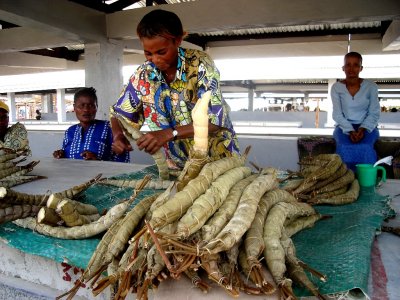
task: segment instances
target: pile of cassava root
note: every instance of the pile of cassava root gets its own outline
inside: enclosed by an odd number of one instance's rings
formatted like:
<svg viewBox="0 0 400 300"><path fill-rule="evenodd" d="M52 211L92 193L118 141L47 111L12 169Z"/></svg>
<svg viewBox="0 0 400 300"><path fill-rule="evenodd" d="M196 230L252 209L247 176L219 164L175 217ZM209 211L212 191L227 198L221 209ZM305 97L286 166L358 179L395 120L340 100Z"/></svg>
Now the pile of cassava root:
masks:
<svg viewBox="0 0 400 300"><path fill-rule="evenodd" d="M148 289L154 289L167 278L189 277L195 286L206 293L210 287L206 277L216 283L234 298L242 292L257 295L279 293L282 299L296 299L292 289L292 280L304 286L316 297L324 299L316 287L309 279L305 271L310 272L322 281L330 280L298 259L291 237L302 229L313 226L315 222L323 218L309 203L328 203L328 199L341 195L341 201L335 200L330 204L343 204L356 200L357 182L354 177L334 196L329 196L323 190L332 183L325 182L344 165L336 155L328 155L302 160L300 172L289 174L291 178L280 182L277 177L277 169L267 167L254 172L246 165L247 149L242 156L226 157L218 160L208 155L208 104L211 96L208 91L197 103L192 113L193 124L195 132L194 143L190 158L176 181L163 181L151 180L147 177L140 181L119 183L106 180L99 182L110 184L120 184L135 188L133 196L119 205L124 207L112 207L107 214L113 217L104 234L81 277L70 290L57 298L72 299L82 284L89 283L95 296L110 286L113 299L124 299L130 293L136 293L136 299L148 299ZM81 228L99 221L71 227L40 224L33 217L16 221L19 225L33 229L41 233L62 238L85 238L88 231ZM130 210L129 205L143 186L163 189L164 191L145 198ZM271 273L274 283L266 281L264 269ZM133 133L127 129L123 132L133 141ZM160 173L165 173L165 161L162 166ZM329 192L340 189L337 184ZM318 194L324 196L317 201ZM80 234L71 234L76 231Z"/></svg>
<svg viewBox="0 0 400 300"><path fill-rule="evenodd" d="M195 171L189 166L193 161L188 161L185 175L181 174L177 181L171 181L163 193L147 197L110 227L100 242L81 278L70 291L60 297L73 298L82 283L89 283L95 296L109 287L114 291L112 299L123 299L131 292L136 293L137 299L147 299L148 289L153 289L168 277L175 279L187 275L195 286L206 293L210 287L205 277L215 282L231 296L236 297L242 292L255 295L279 293L283 299L296 299L292 289L292 280L305 287L318 298L325 299L307 276L306 270L324 282L327 278L298 259L291 236L303 229L311 226L323 217L315 211L311 205L295 197L301 194L290 192L284 189L299 190L311 181L315 187L310 190L309 195L325 186L317 184L323 181L333 162L337 163L337 155L323 155L304 160L307 164L296 176L304 175L300 186L297 179L277 180L278 169L264 168L255 173L246 167L246 154L241 157L229 157L206 163L199 169L196 162ZM130 180L118 181L106 180L99 183L136 187L141 181ZM147 184L155 188L165 188L167 181L152 180ZM265 269L271 273L274 283L268 282L265 277ZM354 179L345 186L351 191L358 182ZM346 195L346 201L331 203L337 205L351 202ZM198 172L188 181L186 175ZM298 187L294 189L291 181L297 182ZM107 277L100 276L107 269ZM188 182L182 185L183 177ZM349 193L346 189L342 195Z"/></svg>
<svg viewBox="0 0 400 300"><path fill-rule="evenodd" d="M210 288L203 275L214 281L230 295L236 297L242 292L257 295L274 293L277 287L283 299L295 299L292 288L292 279L305 287L314 295L323 299L317 288L308 278L304 270L311 272L323 281L327 280L325 276L307 266L296 257L295 248L290 237L302 229L311 226L322 217L309 204L298 201L299 191L291 192L278 188L277 170L273 168L262 169L255 173L245 166L248 150L240 157L210 158L208 151L208 106L210 94L206 93L197 103L192 113L194 132L194 144L190 157L177 180L167 185L165 180L158 185L167 188L162 194L147 198L108 230L99 244L82 276L72 289L58 298L66 296L70 299L75 295L81 284L91 282L93 294L98 296L106 287L111 287L113 299L124 299L129 292L136 293L136 299L147 299L148 288L154 288L168 277L173 278L188 276L195 286L205 292ZM326 171L335 172L343 163L334 155L311 159L297 176L301 176L301 184L315 192L314 185L327 178ZM276 283L267 282L262 271L266 267ZM121 122L127 136L134 139L132 130ZM125 182L120 185L135 187L138 182ZM103 278L99 277L106 269L108 275ZM109 180L108 184L118 184Z"/></svg>
<svg viewBox="0 0 400 300"><path fill-rule="evenodd" d="M21 184L43 178L43 176L33 175L28 175L39 162L40 161L33 161L25 165L19 166L20 163L26 160L26 151L17 151L8 148L0 147L0 224L9 221L30 216L35 216L40 208L39 206L33 203L29 204L19 200L9 196L11 192L7 192L9 188Z"/></svg>
<svg viewBox="0 0 400 300"><path fill-rule="evenodd" d="M18 192L10 188L4 187L0 187L0 223L21 219L25 222L32 219L26 217L32 217L34 224L38 224L37 229L41 226L58 226L63 225L71 227L87 223L99 218L98 212L96 207L72 200L72 198L86 189L100 178L100 174L93 179L82 184L58 193L48 194L30 194ZM50 234L48 235L57 237L58 236ZM84 217L79 215L85 215Z"/></svg>
<svg viewBox="0 0 400 300"><path fill-rule="evenodd" d="M340 205L353 202L358 198L360 187L352 171L342 161L339 155L335 154L321 154L315 157L305 157L300 162L300 172L290 174L301 178L293 180L284 189L290 191L299 199L311 204L323 204Z"/></svg>
<svg viewBox="0 0 400 300"><path fill-rule="evenodd" d="M11 187L28 182L39 179L44 178L43 176L32 175L28 175L39 162L40 161L33 161L27 164L22 166L17 165L26 160L26 151L18 151L8 148L0 147L0 187Z"/></svg>

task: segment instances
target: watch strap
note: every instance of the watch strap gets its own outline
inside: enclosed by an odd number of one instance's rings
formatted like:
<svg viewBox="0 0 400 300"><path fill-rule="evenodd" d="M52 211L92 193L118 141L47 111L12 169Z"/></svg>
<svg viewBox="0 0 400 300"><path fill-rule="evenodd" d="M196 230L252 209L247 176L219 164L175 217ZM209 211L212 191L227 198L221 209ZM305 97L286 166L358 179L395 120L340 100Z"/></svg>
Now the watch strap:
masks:
<svg viewBox="0 0 400 300"><path fill-rule="evenodd" d="M177 129L175 128L174 127L172 132L173 138L174 141L177 139L178 133Z"/></svg>

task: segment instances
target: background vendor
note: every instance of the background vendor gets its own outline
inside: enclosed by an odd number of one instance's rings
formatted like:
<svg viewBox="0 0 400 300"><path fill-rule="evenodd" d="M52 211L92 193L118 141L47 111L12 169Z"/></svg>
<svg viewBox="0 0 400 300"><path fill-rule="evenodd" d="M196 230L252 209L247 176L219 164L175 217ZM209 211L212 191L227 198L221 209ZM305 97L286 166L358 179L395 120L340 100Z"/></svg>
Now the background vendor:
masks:
<svg viewBox="0 0 400 300"><path fill-rule="evenodd" d="M129 151L123 151L119 154L112 152L112 132L109 121L99 120L95 119L98 105L96 91L93 87L80 89L74 94L74 110L79 123L68 128L65 133L62 148L53 152L53 158L85 159L86 160L100 160L122 162L130 162Z"/></svg>
<svg viewBox="0 0 400 300"><path fill-rule="evenodd" d="M374 146L379 137L379 132L377 128L378 122L380 115L380 108L377 85L373 82L359 77L359 73L363 70L362 61L362 56L356 52L348 52L344 58L344 64L342 68L346 75L345 79L335 83L332 87L331 92L333 107L333 119L337 124L333 133L336 143L336 151L351 170L355 171L355 165L359 163L365 163L374 164L377 160L377 155Z"/></svg>
<svg viewBox="0 0 400 300"><path fill-rule="evenodd" d="M9 148L15 150L23 150L28 155L32 154L30 150L27 131L24 125L18 122L10 127L9 124L9 108L7 104L0 100L0 147Z"/></svg>

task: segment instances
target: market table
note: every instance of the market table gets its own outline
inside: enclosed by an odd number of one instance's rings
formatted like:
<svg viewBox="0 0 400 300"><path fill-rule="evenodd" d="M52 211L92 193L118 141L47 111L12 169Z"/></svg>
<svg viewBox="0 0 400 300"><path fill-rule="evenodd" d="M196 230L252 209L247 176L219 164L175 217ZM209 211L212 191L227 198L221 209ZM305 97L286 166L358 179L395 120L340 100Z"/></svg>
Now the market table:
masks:
<svg viewBox="0 0 400 300"><path fill-rule="evenodd" d="M72 283L79 275L80 269L70 265L68 259L63 263L44 257L32 254L27 251L21 251L9 246L6 241L0 243L0 263L2 267L0 281L5 284L51 298L72 287ZM45 159L41 158L41 162L35 168L32 174L47 176L49 178L14 187L15 190L32 194L40 194L45 193L50 189L54 192L60 191L88 180L100 173L107 177L139 171L147 166L142 165L92 161L57 160L49 158ZM370 281L368 294L372 295L379 292L379 295L386 293L389 299L398 299L392 282L399 280L394 263L397 263L397 271L400 261L394 257L386 258L386 252L388 248L395 249L396 242L400 242L398 237L383 232L378 238L372 249L372 273ZM161 284L158 290L150 295L151 299L164 300L174 298L179 299L204 299L205 295L197 289L191 287L191 283L187 279L183 278L179 280L169 280ZM399 180L390 180L380 188L379 192L384 195L394 196L399 189ZM109 299L109 292L107 291L94 298L88 288L81 288L78 294L83 299ZM214 285L209 295L210 299L232 299L222 289ZM278 299L278 294L258 297L256 299ZM382 269L387 279L385 286L386 290L381 289L383 276ZM255 299L254 296L249 296L242 293L240 299ZM60 247L59 243L55 242L54 249ZM135 299L132 294L127 299ZM393 199L398 201L398 197Z"/></svg>
<svg viewBox="0 0 400 300"><path fill-rule="evenodd" d="M0 281L4 284L28 291L40 295L44 295L52 299L62 291L66 291L71 287L71 283L77 275L74 274L74 269L48 258L21 251L7 245L8 241L3 240L0 244L0 266L1 264ZM147 166L139 164L120 163L104 161L89 161L65 159L41 158L36 159L31 157L28 161L39 160L39 163L30 174L45 176L48 178L34 181L11 188L17 191L32 194L45 194L51 192L59 192L89 180L100 174L104 177L110 177L116 175L138 171ZM78 294L82 296L82 299L89 299L93 298L89 289L81 289ZM107 293L100 295L95 299L109 299ZM60 247L55 243L55 248Z"/></svg>

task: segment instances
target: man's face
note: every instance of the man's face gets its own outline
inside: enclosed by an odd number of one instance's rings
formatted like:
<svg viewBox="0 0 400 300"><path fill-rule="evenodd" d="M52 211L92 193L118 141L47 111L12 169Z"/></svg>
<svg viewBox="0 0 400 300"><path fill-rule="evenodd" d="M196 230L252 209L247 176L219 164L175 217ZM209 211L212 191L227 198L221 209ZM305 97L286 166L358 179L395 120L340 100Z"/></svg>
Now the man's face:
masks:
<svg viewBox="0 0 400 300"><path fill-rule="evenodd" d="M77 119L82 123L84 124L88 124L92 122L95 118L97 110L97 106L95 101L93 98L85 96L80 96L76 101L74 105L74 109L76 114Z"/></svg>

